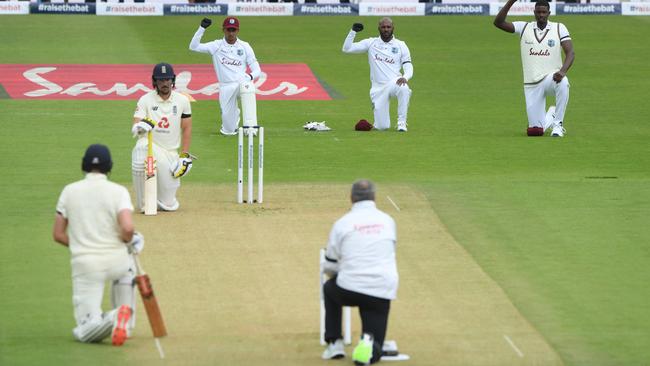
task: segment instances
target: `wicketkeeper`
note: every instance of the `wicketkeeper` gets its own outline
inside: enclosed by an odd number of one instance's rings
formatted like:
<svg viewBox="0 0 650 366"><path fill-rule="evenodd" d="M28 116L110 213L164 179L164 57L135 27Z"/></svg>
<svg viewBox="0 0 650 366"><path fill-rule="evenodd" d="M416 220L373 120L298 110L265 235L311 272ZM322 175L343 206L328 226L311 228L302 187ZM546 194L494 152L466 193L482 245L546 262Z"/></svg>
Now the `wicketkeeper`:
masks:
<svg viewBox="0 0 650 366"><path fill-rule="evenodd" d="M144 238L134 231L132 216L133 207L127 189L115 183L108 181L107 174L111 171L112 161L108 148L103 145L90 145L82 159L82 169L86 174L84 179L68 185L63 189L57 204L53 235L55 241L69 248L71 256L74 314L77 326L73 330L73 337L80 342L100 342L107 337L112 335L112 343L117 346L122 345L126 340L135 323L135 291L134 287L135 271L133 259L129 254L128 249L139 253L144 245ZM105 312L101 310L105 281L110 281L112 310Z"/></svg>
<svg viewBox="0 0 650 366"><path fill-rule="evenodd" d="M144 212L144 197L145 163L147 155L147 133L152 130L153 136L153 154L156 160L157 174L157 200L158 208L165 211L174 211L178 209L179 203L176 198L176 192L180 185L180 178L188 174L192 166L192 156L189 152L192 129L191 106L188 97L173 90L176 76L171 65L167 63L160 63L154 66L152 77L152 82L154 90L142 96L138 101L133 120L132 132L138 139L132 151L132 171L134 188L136 195L136 207L140 212ZM180 147L181 153L177 153Z"/></svg>
<svg viewBox="0 0 650 366"><path fill-rule="evenodd" d="M261 75L261 69L253 50L248 43L238 38L240 24L238 19L234 17L227 17L223 22L222 27L224 38L205 43L200 43L205 31L212 23L210 19L204 18L189 44L189 49L196 52L206 53L211 55L214 67L219 83L219 100L221 109L222 125L220 131L222 135L236 135L240 117L240 111L237 105L237 98L241 96L241 106L243 110L243 126L257 126L255 87L253 81ZM255 133L257 129L249 129Z"/></svg>

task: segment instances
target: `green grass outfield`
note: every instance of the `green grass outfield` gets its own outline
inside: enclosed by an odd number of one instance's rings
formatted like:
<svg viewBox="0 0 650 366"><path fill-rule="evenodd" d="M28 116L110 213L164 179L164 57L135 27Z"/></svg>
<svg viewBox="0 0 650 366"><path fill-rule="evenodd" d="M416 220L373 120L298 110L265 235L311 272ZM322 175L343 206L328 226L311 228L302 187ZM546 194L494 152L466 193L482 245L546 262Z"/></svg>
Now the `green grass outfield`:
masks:
<svg viewBox="0 0 650 366"><path fill-rule="evenodd" d="M405 184L420 189L451 234L502 289L524 317L542 334L567 365L650 365L650 241L650 171L648 77L650 18L602 16L552 17L566 24L573 39L577 59L569 73L571 94L565 125L568 134L562 139L524 137L526 122L517 38L492 27L492 17L395 17L396 35L410 46L415 71L408 132L356 133L351 128L359 118L371 118L367 57L341 53L341 45L355 17L243 17L240 38L251 43L261 63L304 62L342 98L329 101L258 101L258 116L267 129L265 183L271 188L274 184L349 183L360 176L373 179L379 184ZM2 215L0 257L0 365L73 364L93 360L97 364L117 364L125 355L107 346L84 346L73 342L70 333L73 324L67 251L52 243L51 230L56 200L63 186L80 177L80 159L87 144L100 141L111 146L115 162L112 179L130 187L130 122L135 101L32 101L0 99ZM154 64L162 60L175 64L211 62L206 55L189 52L188 44L202 17L112 17L33 15L0 17L0 63L77 63ZM201 158L183 183L185 188L219 182L235 184L235 141L217 135L218 105L215 100L193 103L194 131L192 151ZM307 120L326 120L333 131L325 133L305 133L301 127ZM375 36L375 18L360 18L367 26L362 36ZM210 27L207 35L218 36L218 30ZM433 265L425 256L421 266ZM435 364L435 360L420 360L421 364Z"/></svg>

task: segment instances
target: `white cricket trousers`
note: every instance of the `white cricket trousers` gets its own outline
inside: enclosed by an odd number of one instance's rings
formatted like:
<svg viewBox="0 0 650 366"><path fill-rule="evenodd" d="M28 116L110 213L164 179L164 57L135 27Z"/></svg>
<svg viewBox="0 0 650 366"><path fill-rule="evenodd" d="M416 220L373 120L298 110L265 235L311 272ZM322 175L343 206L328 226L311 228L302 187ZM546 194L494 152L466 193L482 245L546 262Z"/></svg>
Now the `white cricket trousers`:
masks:
<svg viewBox="0 0 650 366"><path fill-rule="evenodd" d="M372 102L374 115L374 128L381 130L390 128L390 113L389 109L391 97L396 97L398 102L397 111L397 122L406 122L409 103L412 92L407 83L401 86L397 85L395 80L382 84L373 84L370 90L370 97Z"/></svg>
<svg viewBox="0 0 650 366"><path fill-rule="evenodd" d="M103 314L101 308L105 283L111 280L111 299L112 307L116 309L123 305L128 305L135 313L135 289L134 285L135 269L133 258L129 256L129 260L117 263L105 270L76 275L72 278L73 286L73 300L74 314L77 326L73 330L74 338L82 342L98 342L107 337L111 334L116 311L110 311ZM128 325L128 329L133 329L136 319L131 319Z"/></svg>
<svg viewBox="0 0 650 366"><path fill-rule="evenodd" d="M231 83L219 83L219 100L221 111L222 126L221 131L227 134L232 134L236 133L238 127L240 115L240 109L238 108L237 101L239 94L240 83L236 82Z"/></svg>
<svg viewBox="0 0 650 366"><path fill-rule="evenodd" d="M524 89L528 119L528 127L540 127L544 128L544 124L546 112L546 96L555 96L555 117L553 121L553 126L563 121L569 98L569 90L570 86L568 78L565 76L560 83L556 83L553 79L553 74L551 73L538 83L533 85L524 85Z"/></svg>
<svg viewBox="0 0 650 366"><path fill-rule="evenodd" d="M153 147L153 153L156 161L157 175L157 196L158 206L161 210L172 211L178 209L179 204L176 198L176 193L180 185L180 178L174 178L172 172L179 160L179 156L176 151L163 149L154 142ZM136 209L144 213L144 195L145 165L147 153L147 140L146 136L139 138L132 152L132 173L136 204Z"/></svg>

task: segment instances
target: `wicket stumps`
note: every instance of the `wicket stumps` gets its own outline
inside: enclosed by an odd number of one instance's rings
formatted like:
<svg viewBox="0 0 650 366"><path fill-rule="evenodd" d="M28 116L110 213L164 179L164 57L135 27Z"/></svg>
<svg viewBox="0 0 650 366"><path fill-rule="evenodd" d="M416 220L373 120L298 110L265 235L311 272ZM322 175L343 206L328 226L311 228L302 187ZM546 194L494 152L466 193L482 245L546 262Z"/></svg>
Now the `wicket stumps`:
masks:
<svg viewBox="0 0 650 366"><path fill-rule="evenodd" d="M259 126L246 126L238 128L238 181L237 202L241 204L245 202L251 204L256 202L263 203L263 178L264 156L264 128ZM244 175L243 171L244 165L244 132L246 129L248 143L247 146L247 156L248 166L247 181L248 185L247 200L243 201L243 195ZM258 197L256 201L254 198L254 140L256 134L258 141ZM257 134L253 133L257 130Z"/></svg>
<svg viewBox="0 0 650 366"><path fill-rule="evenodd" d="M323 294L323 285L328 279L323 267L325 260L325 249L320 249L320 271L319 275L320 285L320 345L326 345L325 336L325 308ZM352 343L351 326L351 308L347 306L343 306L343 328L344 344L348 345Z"/></svg>

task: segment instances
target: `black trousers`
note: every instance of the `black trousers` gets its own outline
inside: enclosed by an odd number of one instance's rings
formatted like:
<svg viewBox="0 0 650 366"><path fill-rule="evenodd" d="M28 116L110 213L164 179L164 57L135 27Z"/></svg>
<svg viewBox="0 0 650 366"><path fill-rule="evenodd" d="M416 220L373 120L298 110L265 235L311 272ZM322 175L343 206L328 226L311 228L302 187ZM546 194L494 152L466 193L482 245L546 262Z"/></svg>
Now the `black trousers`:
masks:
<svg viewBox="0 0 650 366"><path fill-rule="evenodd" d="M374 336L373 355L371 363L377 362L381 357L382 348L386 333L391 300L371 296L343 289L336 284L336 277L332 277L323 285L324 303L326 312L325 319L325 340L329 343L342 338L342 306L354 306L358 307L362 324L362 333L370 333Z"/></svg>

